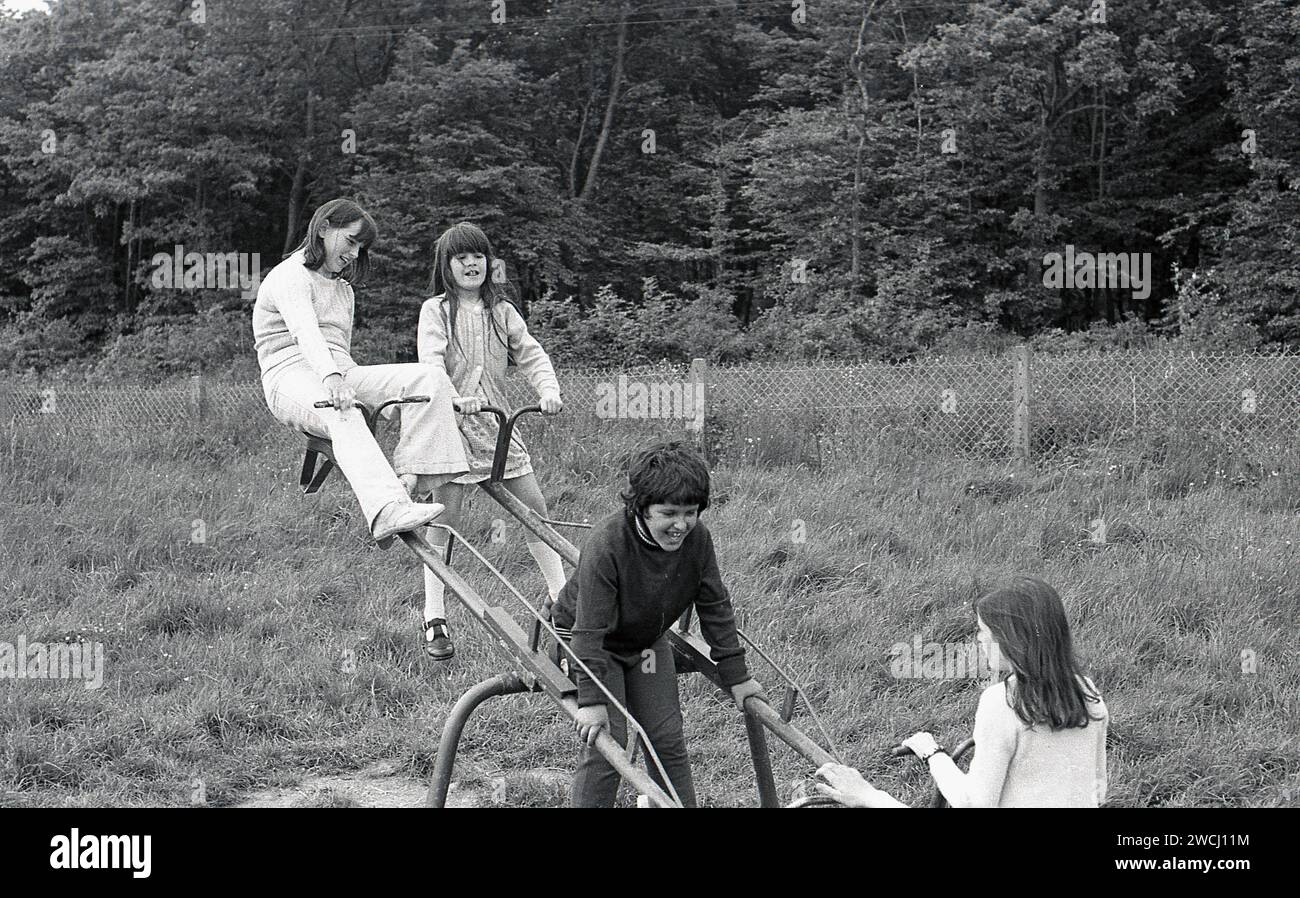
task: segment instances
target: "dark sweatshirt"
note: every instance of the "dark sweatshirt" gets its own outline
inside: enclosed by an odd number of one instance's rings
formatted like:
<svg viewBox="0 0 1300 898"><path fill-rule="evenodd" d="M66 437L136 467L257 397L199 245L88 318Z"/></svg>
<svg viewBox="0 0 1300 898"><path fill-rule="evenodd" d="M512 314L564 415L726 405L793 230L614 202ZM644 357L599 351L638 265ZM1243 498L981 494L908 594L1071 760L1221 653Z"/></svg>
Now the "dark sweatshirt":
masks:
<svg viewBox="0 0 1300 898"><path fill-rule="evenodd" d="M640 653L655 643L693 603L696 609L701 631L725 685L734 686L749 678L729 596L721 578L711 535L703 523L698 523L675 552L668 552L636 532L635 519L623 510L598 521L582 550L577 571L560 593L553 614L557 628L572 630L572 650L602 680L609 665L616 662L629 666L642 660ZM581 671L576 671L580 707L606 703L606 697Z"/></svg>

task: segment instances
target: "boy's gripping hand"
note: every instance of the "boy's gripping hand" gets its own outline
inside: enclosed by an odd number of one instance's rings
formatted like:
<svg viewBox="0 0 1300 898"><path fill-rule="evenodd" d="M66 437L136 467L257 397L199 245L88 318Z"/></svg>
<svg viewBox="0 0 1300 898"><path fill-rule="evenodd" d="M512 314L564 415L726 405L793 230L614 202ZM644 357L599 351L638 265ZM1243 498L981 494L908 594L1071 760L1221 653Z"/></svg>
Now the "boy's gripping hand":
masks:
<svg viewBox="0 0 1300 898"><path fill-rule="evenodd" d="M598 704L579 708L575 719L576 729L581 740L589 746L593 746L596 742L601 730L609 728L608 710L605 704Z"/></svg>
<svg viewBox="0 0 1300 898"><path fill-rule="evenodd" d="M740 709L743 713L746 699L752 696L757 696L764 697L763 688L759 682L752 678L731 687L731 692L739 711Z"/></svg>
<svg viewBox="0 0 1300 898"><path fill-rule="evenodd" d="M562 410L563 402L558 394L547 393L540 398L538 403L543 413L547 415L556 415Z"/></svg>

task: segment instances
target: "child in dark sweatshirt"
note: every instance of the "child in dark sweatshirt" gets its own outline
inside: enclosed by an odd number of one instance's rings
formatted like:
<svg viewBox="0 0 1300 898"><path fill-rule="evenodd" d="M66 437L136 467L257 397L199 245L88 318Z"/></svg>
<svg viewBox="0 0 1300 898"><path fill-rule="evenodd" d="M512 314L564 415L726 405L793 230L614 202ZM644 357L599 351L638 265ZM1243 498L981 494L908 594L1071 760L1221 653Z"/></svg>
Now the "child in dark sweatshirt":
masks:
<svg viewBox="0 0 1300 898"><path fill-rule="evenodd" d="M572 649L642 726L685 807L696 803L685 739L673 655L664 635L688 607L694 606L713 659L739 708L749 696L761 694L761 686L749 676L739 641L731 601L721 578L711 536L698 517L709 505L709 474L704 460L694 451L676 442L654 446L632 458L624 509L599 521L583 548L577 572L561 591L553 612L557 633L571 640ZM584 744L571 792L573 807L612 807L621 777L593 747L600 730L608 728L616 740L627 743L623 716L606 708L606 696L583 672L573 670L579 689L577 730ZM646 758L649 774L663 787L657 768Z"/></svg>

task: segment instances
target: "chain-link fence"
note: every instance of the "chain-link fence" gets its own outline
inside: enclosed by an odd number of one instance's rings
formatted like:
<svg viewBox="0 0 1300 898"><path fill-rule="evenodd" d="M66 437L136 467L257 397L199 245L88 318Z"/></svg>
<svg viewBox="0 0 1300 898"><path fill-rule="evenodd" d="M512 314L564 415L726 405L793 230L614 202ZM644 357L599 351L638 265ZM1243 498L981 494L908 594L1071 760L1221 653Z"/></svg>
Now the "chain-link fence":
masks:
<svg viewBox="0 0 1300 898"><path fill-rule="evenodd" d="M854 459L871 443L894 438L910 445L1002 457L1074 450L1103 443L1133 442L1178 429L1230 435L1234 440L1275 448L1294 448L1300 433L1300 356L1121 353L1034 357L1022 346L1007 357L927 360L904 364L704 365L559 371L566 415L554 423L573 439L614 431L639 439L649 435L700 439L715 455L765 462L825 465ZM187 382L151 387L96 387L56 384L0 392L0 420L11 427L64 425L82 429L162 425L217 426L232 420L260 420L273 427L259 384L218 382L196 376ZM522 377L510 377L510 399L517 408L534 400Z"/></svg>

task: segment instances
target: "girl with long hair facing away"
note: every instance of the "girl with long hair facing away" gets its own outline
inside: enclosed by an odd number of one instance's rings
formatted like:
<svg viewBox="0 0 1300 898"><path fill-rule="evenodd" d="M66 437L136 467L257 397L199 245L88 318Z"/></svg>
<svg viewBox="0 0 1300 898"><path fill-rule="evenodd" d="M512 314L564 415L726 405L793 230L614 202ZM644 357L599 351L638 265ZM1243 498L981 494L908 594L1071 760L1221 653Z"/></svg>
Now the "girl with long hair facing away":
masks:
<svg viewBox="0 0 1300 898"><path fill-rule="evenodd" d="M918 732L902 743L927 763L936 784L952 807L1097 807L1105 801L1107 785L1106 754L1108 711L1096 686L1084 675L1075 656L1068 620L1060 597L1051 586L1035 576L1016 576L976 601L979 646L999 680L981 694L974 725L975 752L968 773L963 773L929 732ZM827 782L816 787L846 805L864 807L903 807L907 806L869 784L855 768L829 763L817 771Z"/></svg>

